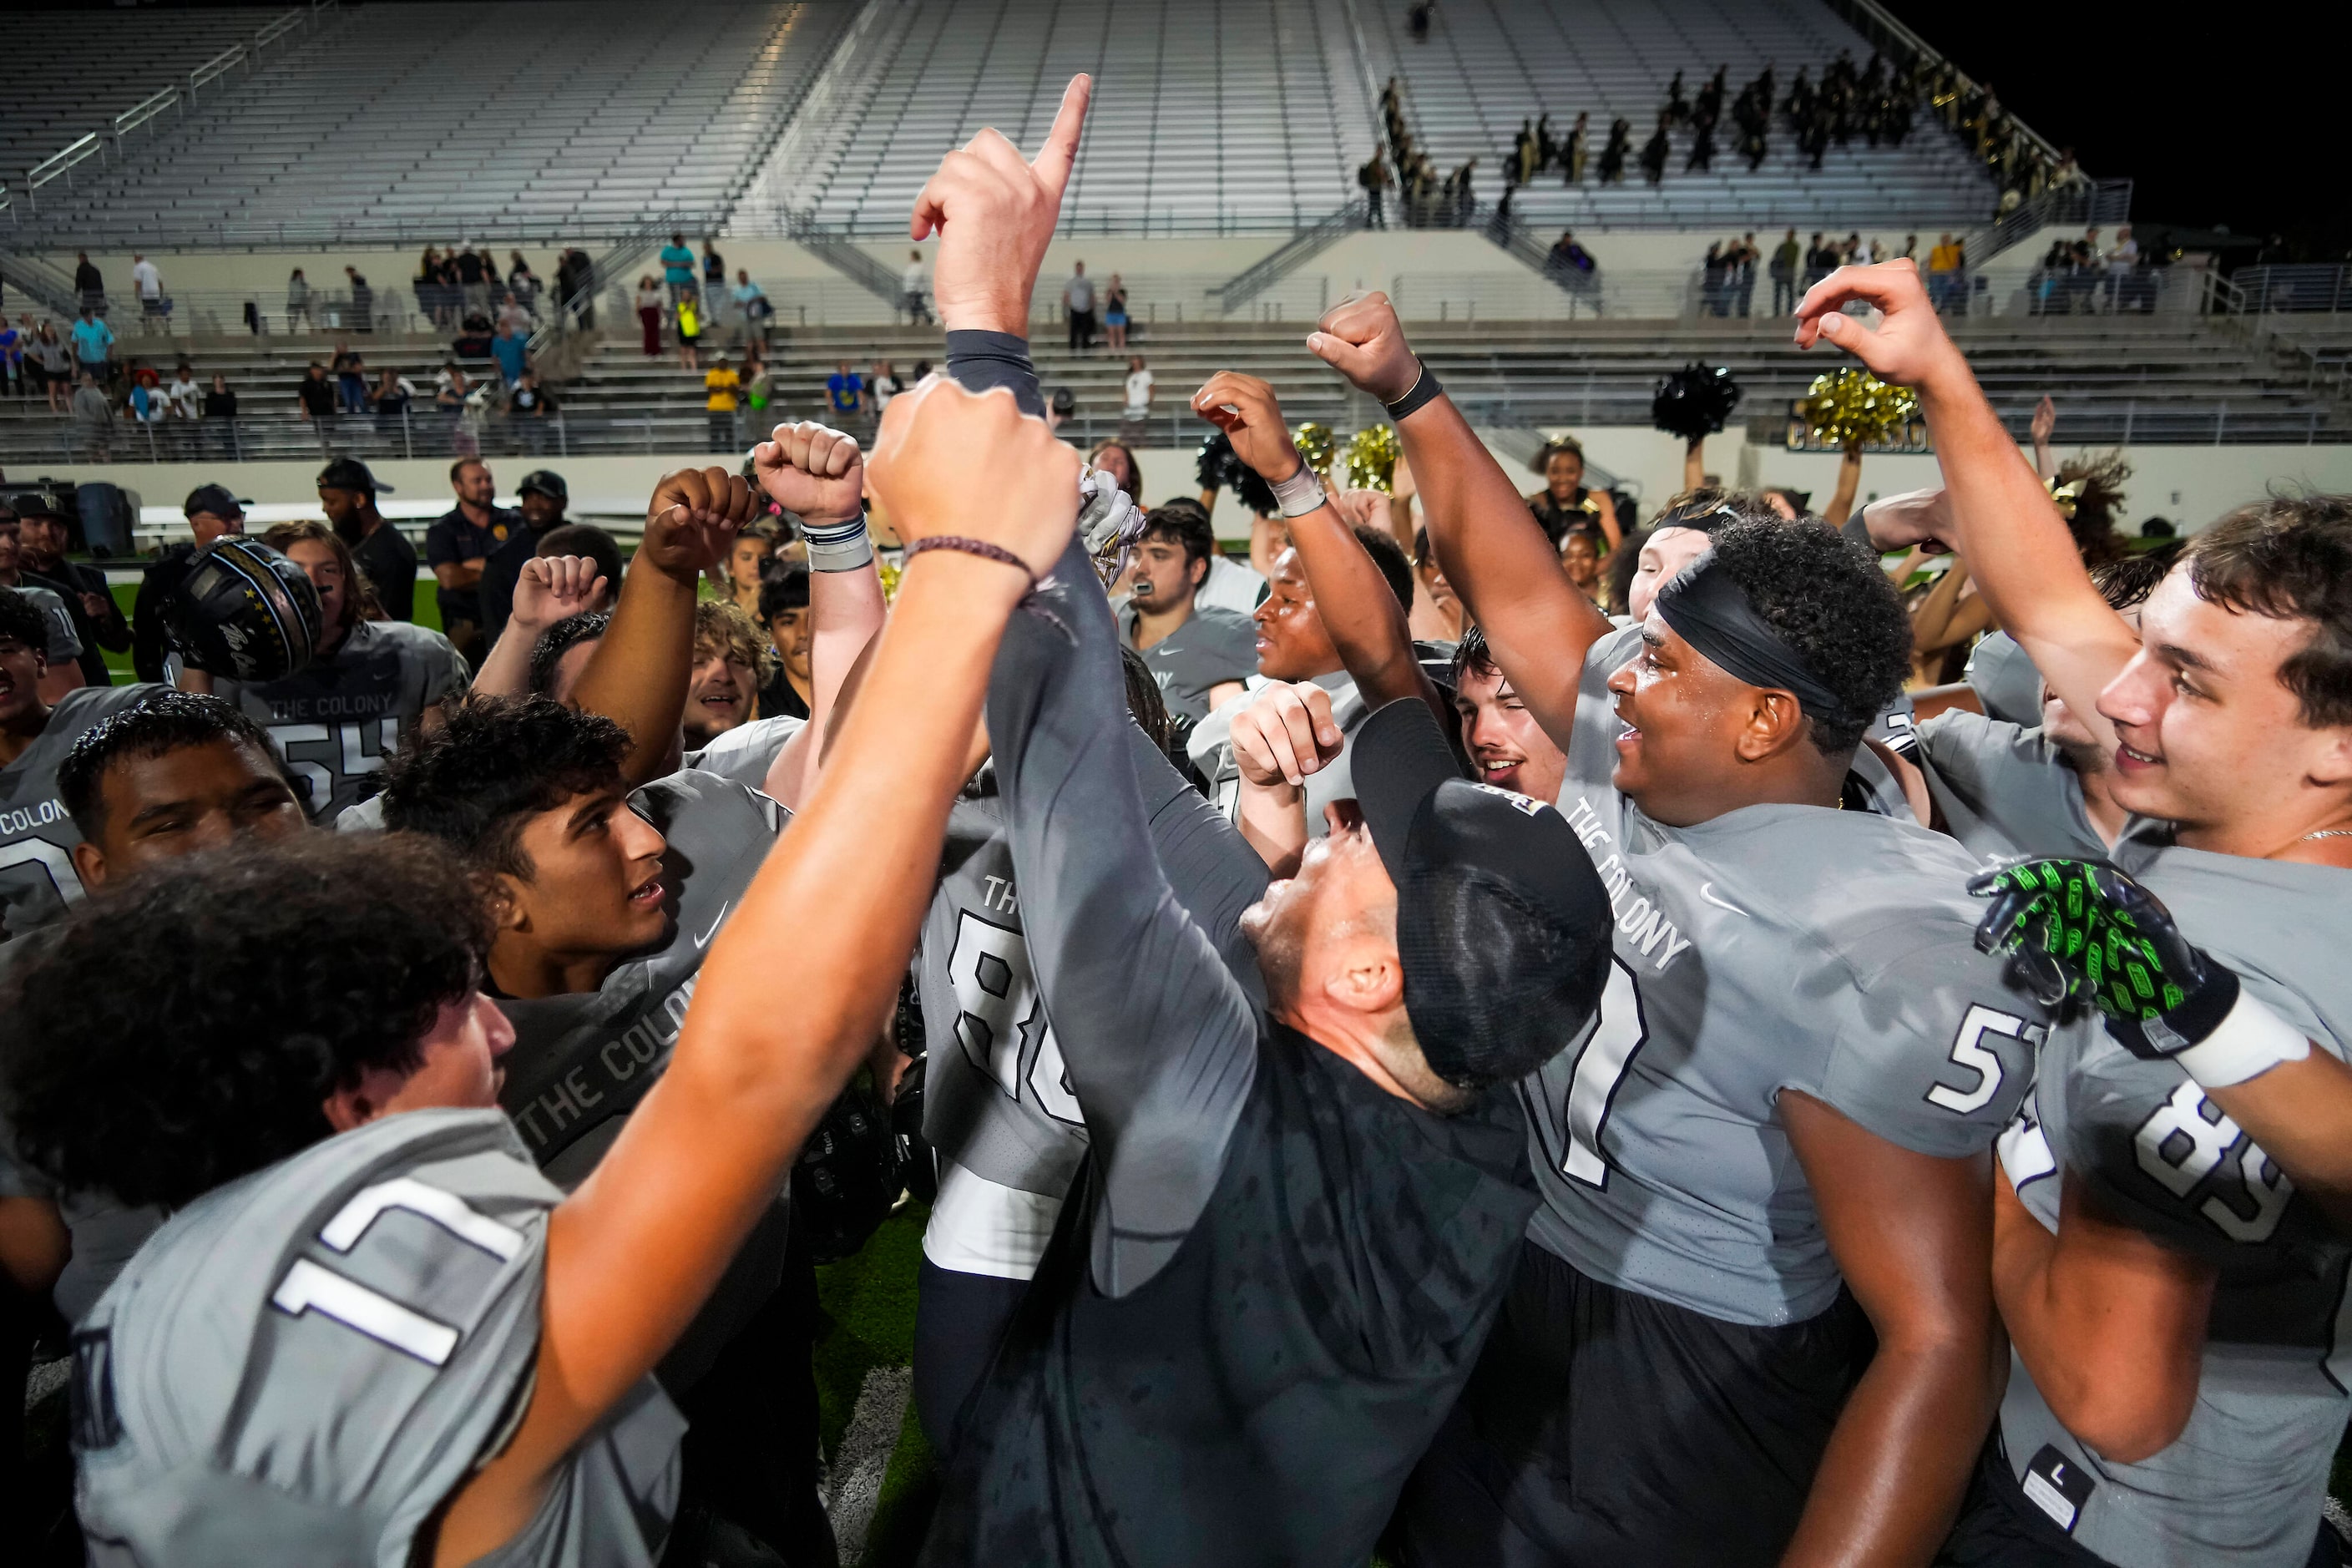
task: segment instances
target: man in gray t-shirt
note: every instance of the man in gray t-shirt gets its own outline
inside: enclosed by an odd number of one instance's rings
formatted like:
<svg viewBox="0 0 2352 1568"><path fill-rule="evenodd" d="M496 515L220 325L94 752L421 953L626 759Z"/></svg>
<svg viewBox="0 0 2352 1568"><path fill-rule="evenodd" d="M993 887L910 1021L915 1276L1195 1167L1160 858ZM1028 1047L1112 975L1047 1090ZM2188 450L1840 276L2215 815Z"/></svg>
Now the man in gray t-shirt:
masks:
<svg viewBox="0 0 2352 1568"><path fill-rule="evenodd" d="M1117 618L1121 640L1143 657L1171 717L1195 724L1234 697L1258 670L1257 632L1250 616L1199 605L1195 602L1216 547L1205 513L1188 502L1156 509L1148 515L1145 531L1137 546L1129 597Z"/></svg>

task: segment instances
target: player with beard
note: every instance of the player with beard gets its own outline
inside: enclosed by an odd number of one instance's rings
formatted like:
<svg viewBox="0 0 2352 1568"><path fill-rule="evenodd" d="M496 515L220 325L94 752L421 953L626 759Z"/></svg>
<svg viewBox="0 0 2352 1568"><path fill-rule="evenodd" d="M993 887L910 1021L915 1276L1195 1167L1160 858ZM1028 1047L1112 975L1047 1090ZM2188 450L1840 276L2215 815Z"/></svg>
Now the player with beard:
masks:
<svg viewBox="0 0 2352 1568"><path fill-rule="evenodd" d="M326 526L312 521L273 526L261 540L302 567L319 593L324 628L310 666L278 680L256 683L182 665L176 681L180 689L220 695L264 726L292 775L304 784L312 821L325 827L372 793L386 763L409 739L438 723L437 705L447 694L464 689L470 677L462 655L439 633L381 616L346 543Z"/></svg>
<svg viewBox="0 0 2352 1568"><path fill-rule="evenodd" d="M493 646L499 639L511 609L513 589L526 562L536 556L546 535L564 525L569 489L561 474L541 468L526 474L518 486L517 505L521 526L510 528L507 540L488 553L477 584L483 636Z"/></svg>
<svg viewBox="0 0 2352 1568"><path fill-rule="evenodd" d="M1891 382L1917 387L1948 491L1948 545L1988 568L1979 585L2049 686L2115 759L2111 795L2133 816L2106 866L2073 858L2033 862L1988 879L1987 944L2012 950L2042 983L2091 1002L2105 1026L2063 1030L2045 1047L2031 1110L2003 1147L2006 1181L1996 1193L1997 1288L2015 1354L1998 1432L1948 1556L1953 1563L2228 1562L2289 1568L2333 1558L2316 1517L2347 1415L2338 1327L2345 1279L2352 999L2336 931L2352 882L2352 505L2340 497L2277 497L2237 510L2195 538L2142 606L2137 633L2099 595L2047 492L2000 425L1906 261L1835 273L1800 307L1800 342L1827 339ZM1838 312L1857 299L1881 313L1875 330Z"/></svg>
<svg viewBox="0 0 2352 1568"><path fill-rule="evenodd" d="M1705 554L1658 591L1640 625L1615 630L1564 578L1507 478L1412 352L1386 300L1377 294L1328 313L1307 347L1390 408L1415 476L1439 558L1514 688L1567 758L1560 800L1609 888L1617 923L1612 976L1598 1025L1522 1085L1543 1194L1510 1300L1472 1381L1416 1476L1399 1516L1406 1563L1927 1561L1956 1511L1997 1392L1988 1199L1991 1140L2024 1092L2043 1016L1974 950L1969 857L1948 840L1885 816L1839 809L1853 752L1907 670L1907 622L1874 558L1822 526L1733 511Z"/></svg>
<svg viewBox="0 0 2352 1568"><path fill-rule="evenodd" d="M427 843L310 834L297 844L191 860L92 909L16 972L5 1002L20 1038L9 1101L27 1152L58 1180L171 1204L176 1212L87 1321L78 1342L79 1506L101 1565L351 1562L642 1566L658 1555L676 1491L677 1415L647 1374L711 1288L887 1014L929 890L943 821L1006 613L1069 534L1076 462L1007 404L932 386L895 406L874 480L910 539L958 527L957 547L909 563L898 609L866 676L871 709L850 717L800 832L762 867L736 926L719 939L671 1068L644 1101L598 1176L567 1197L533 1171L509 1120L491 1110L509 1029L478 988L489 933L471 879ZM211 978L190 994L152 987L94 1021L86 999L148 952ZM791 1010L774 1006L774 953L788 943L802 965ZM320 947L377 957L355 974L315 962ZM1029 564L1021 572L961 552L972 539ZM823 933L793 930L819 901L830 910ZM978 479L992 500L976 507L960 487Z"/></svg>
<svg viewBox="0 0 2352 1568"><path fill-rule="evenodd" d="M1255 632L1251 616L1195 603L1217 549L1206 518L1190 505L1158 508L1147 514L1145 531L1135 549L1128 604L1118 612L1122 640L1145 658L1172 716L1193 724L1242 692L1244 681L1258 671Z"/></svg>
<svg viewBox="0 0 2352 1568"><path fill-rule="evenodd" d="M83 897L84 888L71 854L82 837L58 791L58 772L79 737L95 725L160 689L152 686L83 687L68 689L52 704L41 693L54 623L33 602L16 589L0 588L0 941L60 917Z"/></svg>
<svg viewBox="0 0 2352 1568"><path fill-rule="evenodd" d="M0 587L11 590L33 605L44 617L47 629L45 645L46 663L37 684L43 700L53 704L68 692L86 684L79 665L82 647L74 617L58 592L28 580L21 569L20 524L5 498L0 498Z"/></svg>
<svg viewBox="0 0 2352 1568"><path fill-rule="evenodd" d="M69 502L43 490L12 495L7 504L16 520L21 574L28 584L55 592L73 620L80 650L79 658L84 684L101 688L113 680L100 650L124 651L131 647L131 629L100 568L67 558L70 538Z"/></svg>

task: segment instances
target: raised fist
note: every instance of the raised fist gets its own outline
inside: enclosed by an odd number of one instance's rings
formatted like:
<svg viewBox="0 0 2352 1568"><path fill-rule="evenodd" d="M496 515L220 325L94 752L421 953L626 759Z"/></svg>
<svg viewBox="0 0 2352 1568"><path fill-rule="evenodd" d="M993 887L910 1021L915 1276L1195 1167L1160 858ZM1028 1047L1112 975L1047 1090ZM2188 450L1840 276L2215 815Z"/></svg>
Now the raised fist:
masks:
<svg viewBox="0 0 2352 1568"><path fill-rule="evenodd" d="M990 330L1026 338L1033 284L1056 226L1091 92L1091 79L1081 74L1071 79L1044 147L1033 164L998 131L983 130L961 149L950 152L916 200L908 232L917 241L936 234L941 238L932 283L942 323L947 330Z"/></svg>
<svg viewBox="0 0 2352 1568"><path fill-rule="evenodd" d="M860 515L864 479L864 458L856 439L847 434L811 420L776 426L770 439L754 447L751 453L759 488L772 501L809 522L824 525L846 522Z"/></svg>
<svg viewBox="0 0 2352 1568"><path fill-rule="evenodd" d="M740 477L713 466L700 470L680 469L663 475L648 504L645 532L635 559L691 587L701 574L726 559L737 531L755 515L756 507L749 485Z"/></svg>
<svg viewBox="0 0 2352 1568"><path fill-rule="evenodd" d="M1311 682L1268 684L1234 713L1229 738L1237 767L1246 782L1262 786L1286 784L1295 787L1335 761L1344 749L1344 736L1332 716L1329 692Z"/></svg>
<svg viewBox="0 0 2352 1568"><path fill-rule="evenodd" d="M1421 366L1406 341L1389 297L1378 291L1342 302L1326 313L1306 342L1309 351L1337 370L1356 387L1384 404L1396 402L1411 391L1421 375Z"/></svg>
<svg viewBox="0 0 2352 1568"><path fill-rule="evenodd" d="M1021 414L1008 388L975 394L936 374L890 402L869 467L870 481L899 536L908 542L939 534L957 534L993 543L1015 554L1038 577L1050 571L1071 538L1079 505L1080 458L1075 450L1054 437L1042 420Z"/></svg>
<svg viewBox="0 0 2352 1568"><path fill-rule="evenodd" d="M1967 374L1966 362L1951 342L1912 261L1906 258L1875 265L1842 267L1809 290L1797 308L1796 343L1806 349L1823 340L1854 355L1881 381L1915 388L1958 372ZM1882 314L1875 330L1843 311L1844 305L1857 300L1874 307Z"/></svg>
<svg viewBox="0 0 2352 1568"><path fill-rule="evenodd" d="M1279 484L1297 474L1304 462L1286 426L1273 388L1263 380L1233 372L1221 372L1212 376L1192 398L1192 406L1202 416L1226 432L1238 457L1269 484Z"/></svg>
<svg viewBox="0 0 2352 1568"><path fill-rule="evenodd" d="M510 619L530 632L541 632L574 615L589 613L604 606L609 584L593 559L578 556L535 557L524 563L512 596Z"/></svg>

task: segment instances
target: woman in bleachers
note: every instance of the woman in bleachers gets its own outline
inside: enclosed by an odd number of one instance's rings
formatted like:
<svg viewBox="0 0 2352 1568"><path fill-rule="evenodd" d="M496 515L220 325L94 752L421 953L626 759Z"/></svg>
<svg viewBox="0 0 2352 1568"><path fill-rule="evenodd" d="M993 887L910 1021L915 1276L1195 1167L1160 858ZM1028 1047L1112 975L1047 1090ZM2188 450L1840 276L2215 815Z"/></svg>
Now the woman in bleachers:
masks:
<svg viewBox="0 0 2352 1568"><path fill-rule="evenodd" d="M635 300L636 313L642 327L642 351L646 358L658 358L662 353L661 333L663 320L663 294L650 274L641 276Z"/></svg>

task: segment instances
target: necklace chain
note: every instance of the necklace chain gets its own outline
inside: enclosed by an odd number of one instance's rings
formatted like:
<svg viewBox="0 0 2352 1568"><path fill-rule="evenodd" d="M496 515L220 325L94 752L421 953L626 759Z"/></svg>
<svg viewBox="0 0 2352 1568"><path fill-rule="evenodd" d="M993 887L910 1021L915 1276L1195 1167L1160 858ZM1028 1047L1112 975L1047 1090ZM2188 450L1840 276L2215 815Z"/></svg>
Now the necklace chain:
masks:
<svg viewBox="0 0 2352 1568"><path fill-rule="evenodd" d="M2334 837L2352 837L2352 828L2339 828L2315 831L2303 836L2297 842Z"/></svg>

